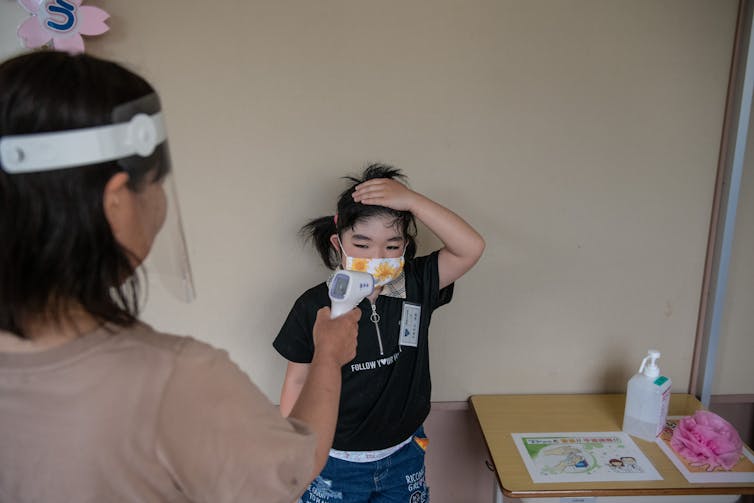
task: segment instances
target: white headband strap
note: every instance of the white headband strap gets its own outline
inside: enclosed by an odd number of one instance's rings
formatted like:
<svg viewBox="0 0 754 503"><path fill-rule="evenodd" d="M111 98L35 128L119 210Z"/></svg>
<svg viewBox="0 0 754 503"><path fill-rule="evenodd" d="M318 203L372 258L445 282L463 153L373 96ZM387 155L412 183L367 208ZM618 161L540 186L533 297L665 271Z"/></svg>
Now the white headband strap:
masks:
<svg viewBox="0 0 754 503"><path fill-rule="evenodd" d="M8 136L0 137L0 162L2 169L9 173L25 173L73 167L94 164L121 159L135 155L146 157L152 154L155 148L166 140L166 132L162 112L151 115L140 113L132 117L130 121L118 124L58 132Z"/></svg>

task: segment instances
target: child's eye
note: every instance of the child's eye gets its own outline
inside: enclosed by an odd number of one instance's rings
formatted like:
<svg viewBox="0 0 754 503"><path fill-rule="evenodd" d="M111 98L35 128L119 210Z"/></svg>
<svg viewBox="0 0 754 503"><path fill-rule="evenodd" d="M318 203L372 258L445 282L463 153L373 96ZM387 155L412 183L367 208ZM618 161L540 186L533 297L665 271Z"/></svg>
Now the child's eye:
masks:
<svg viewBox="0 0 754 503"><path fill-rule="evenodd" d="M359 248L364 249L368 248L368 246L363 244L354 244L355 247Z"/></svg>
<svg viewBox="0 0 754 503"><path fill-rule="evenodd" d="M388 246L387 249L390 250L396 250L400 248L397 246Z"/></svg>

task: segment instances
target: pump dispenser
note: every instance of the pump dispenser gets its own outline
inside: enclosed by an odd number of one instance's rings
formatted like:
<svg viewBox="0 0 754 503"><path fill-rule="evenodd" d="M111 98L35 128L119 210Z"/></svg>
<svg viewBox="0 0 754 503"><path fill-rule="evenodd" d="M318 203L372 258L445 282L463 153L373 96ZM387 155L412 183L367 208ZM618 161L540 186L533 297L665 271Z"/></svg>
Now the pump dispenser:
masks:
<svg viewBox="0 0 754 503"><path fill-rule="evenodd" d="M639 373L643 373L647 377L655 378L659 376L659 368L656 363L657 359L659 359L661 354L658 350L649 350L647 355L642 361L639 371Z"/></svg>
<svg viewBox="0 0 754 503"><path fill-rule="evenodd" d="M638 373L631 378L628 383L625 409L623 423L623 431L648 441L653 441L662 431L665 425L670 398L671 380L667 377L660 375L660 370L656 362L660 357L660 352L656 350L649 350L647 356L643 359Z"/></svg>

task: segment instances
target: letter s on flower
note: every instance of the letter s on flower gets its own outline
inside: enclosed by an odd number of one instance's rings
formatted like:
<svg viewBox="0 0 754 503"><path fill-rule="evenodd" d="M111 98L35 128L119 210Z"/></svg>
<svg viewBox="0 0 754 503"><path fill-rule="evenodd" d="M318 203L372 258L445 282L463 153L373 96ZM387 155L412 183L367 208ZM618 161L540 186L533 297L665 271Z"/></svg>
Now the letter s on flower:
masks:
<svg viewBox="0 0 754 503"><path fill-rule="evenodd" d="M108 13L97 7L80 5L83 0L18 0L18 3L31 15L18 27L17 34L26 48L35 48L50 44L57 50L65 51L71 53L79 53L84 51L84 43L81 35L99 35L109 30L108 26L105 22L109 17Z"/></svg>

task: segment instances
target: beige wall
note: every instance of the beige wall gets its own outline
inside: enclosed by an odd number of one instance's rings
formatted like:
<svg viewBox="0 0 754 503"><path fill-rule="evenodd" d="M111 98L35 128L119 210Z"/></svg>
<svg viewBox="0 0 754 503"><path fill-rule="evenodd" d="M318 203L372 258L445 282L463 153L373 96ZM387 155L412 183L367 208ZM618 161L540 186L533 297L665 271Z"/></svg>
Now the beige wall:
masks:
<svg viewBox="0 0 754 503"><path fill-rule="evenodd" d="M23 49L16 33L19 24L28 17L28 14L21 8L17 2L6 0L0 0L0 60L5 59L22 51Z"/></svg>
<svg viewBox="0 0 754 503"><path fill-rule="evenodd" d="M273 400L277 399L285 365L269 345L297 294L327 276L311 250L304 248L295 233L306 218L332 212L343 174L358 171L366 161L385 160L407 170L412 186L468 218L487 238L488 248L479 266L458 282L455 301L435 314L431 344L435 400L464 400L470 393L619 391L650 346L663 350L662 369L682 392L687 387L736 10L736 0L573 0L565 1L459 0L272 2L218 0L210 3L167 0L159 2L93 2L112 13L110 33L87 41L90 52L124 61L153 81L163 96L186 229L199 297L191 307L172 302L154 284L145 318L163 329L190 334L225 348ZM438 243L424 231L420 237L426 251Z"/></svg>

